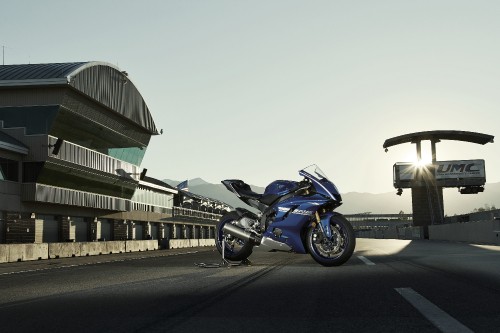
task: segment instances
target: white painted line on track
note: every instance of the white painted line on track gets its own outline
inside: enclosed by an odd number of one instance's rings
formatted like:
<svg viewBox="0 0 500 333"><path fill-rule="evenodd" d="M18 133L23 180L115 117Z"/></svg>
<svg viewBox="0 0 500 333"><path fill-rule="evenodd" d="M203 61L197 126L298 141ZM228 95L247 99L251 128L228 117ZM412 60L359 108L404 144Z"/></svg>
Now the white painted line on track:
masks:
<svg viewBox="0 0 500 333"><path fill-rule="evenodd" d="M357 257L367 265L375 265L375 263L363 256L359 256Z"/></svg>
<svg viewBox="0 0 500 333"><path fill-rule="evenodd" d="M436 326L440 330L444 333L472 333L473 331L468 328L422 296L411 288L395 288L396 291L412 305L426 318Z"/></svg>

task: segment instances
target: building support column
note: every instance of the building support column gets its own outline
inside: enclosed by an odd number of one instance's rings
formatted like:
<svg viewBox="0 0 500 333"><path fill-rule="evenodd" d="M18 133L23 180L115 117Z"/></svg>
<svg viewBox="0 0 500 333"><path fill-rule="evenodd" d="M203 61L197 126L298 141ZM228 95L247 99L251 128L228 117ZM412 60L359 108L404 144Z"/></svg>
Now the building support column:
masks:
<svg viewBox="0 0 500 333"><path fill-rule="evenodd" d="M19 213L7 213L6 224L6 243L42 243L43 227L42 220L36 220L34 213L27 215L23 215Z"/></svg>
<svg viewBox="0 0 500 333"><path fill-rule="evenodd" d="M60 233L61 237L61 241L66 242L74 242L76 238L76 228L74 223L72 222L71 217L67 216L60 216L60 220L59 221L61 230Z"/></svg>
<svg viewBox="0 0 500 333"><path fill-rule="evenodd" d="M182 225L182 237L180 238L185 239L189 239L189 233L188 226L186 225Z"/></svg>
<svg viewBox="0 0 500 333"><path fill-rule="evenodd" d="M127 240L128 238L128 228L127 221L125 220L120 220L116 219L112 221L113 225L113 240Z"/></svg>
<svg viewBox="0 0 500 333"><path fill-rule="evenodd" d="M131 240L135 240L136 238L136 233L135 222L133 221L127 221L128 238L126 239Z"/></svg>
<svg viewBox="0 0 500 333"><path fill-rule="evenodd" d="M157 238L160 240L165 238L166 234L164 229L166 225L165 223L158 223L158 231Z"/></svg>
<svg viewBox="0 0 500 333"><path fill-rule="evenodd" d="M93 221L90 222L90 241L98 241L100 238L101 240L101 222L95 217Z"/></svg>
<svg viewBox="0 0 500 333"><path fill-rule="evenodd" d="M429 225L442 224L444 220L443 193L442 187L433 186L429 184L429 186L412 187L412 199L413 221L413 226L420 226L424 227L424 238L429 239L428 228Z"/></svg>
<svg viewBox="0 0 500 333"><path fill-rule="evenodd" d="M148 239L152 239L151 229L151 223L149 222L144 222L143 225L143 232L142 239L146 240Z"/></svg>
<svg viewBox="0 0 500 333"><path fill-rule="evenodd" d="M172 239L176 239L178 238L177 233L177 226L174 222L171 226L171 237Z"/></svg>

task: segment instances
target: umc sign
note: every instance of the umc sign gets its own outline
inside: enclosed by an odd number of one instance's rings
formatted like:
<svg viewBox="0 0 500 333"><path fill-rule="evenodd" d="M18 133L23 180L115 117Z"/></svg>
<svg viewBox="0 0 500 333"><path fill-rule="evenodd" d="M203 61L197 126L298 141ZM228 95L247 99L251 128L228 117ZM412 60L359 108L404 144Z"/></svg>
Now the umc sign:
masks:
<svg viewBox="0 0 500 333"><path fill-rule="evenodd" d="M452 140L468 142L485 145L486 143L493 142L494 137L486 134L462 131L427 131L407 134L385 140L383 147L387 153L388 147L404 143L416 143L417 161L421 162L421 141L427 140L431 141L432 163L428 164L400 162L393 165L393 179L394 187L398 189L397 194L402 195L402 188L411 188L412 194L413 224L417 226L425 226L443 223L444 215L443 194L442 189L448 187L457 187L462 194L472 194L483 192L486 181L485 170L485 161L480 159L470 160L436 161L436 144L442 140ZM424 236L428 237L427 228L424 228Z"/></svg>
<svg viewBox="0 0 500 333"><path fill-rule="evenodd" d="M486 182L485 169L485 160L455 160L453 161L438 161L425 165L417 165L413 163L401 162L394 164L393 169L394 188L411 188L419 186L426 186L430 180L433 181L433 186L448 187L458 187L462 193L466 194L482 192L484 189L483 187Z"/></svg>

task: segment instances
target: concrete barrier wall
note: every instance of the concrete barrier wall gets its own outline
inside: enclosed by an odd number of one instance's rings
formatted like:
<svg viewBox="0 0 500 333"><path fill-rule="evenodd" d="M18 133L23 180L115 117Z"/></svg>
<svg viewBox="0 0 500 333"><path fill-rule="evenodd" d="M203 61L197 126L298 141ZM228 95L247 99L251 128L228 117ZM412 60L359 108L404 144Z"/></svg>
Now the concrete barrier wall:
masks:
<svg viewBox="0 0 500 333"><path fill-rule="evenodd" d="M126 252L126 248L125 243L124 241L105 241L107 242L103 242L106 248L106 251L103 253L110 254L122 253Z"/></svg>
<svg viewBox="0 0 500 333"><path fill-rule="evenodd" d="M177 248L183 248L198 247L215 246L215 239L171 239L170 238L168 247L172 249Z"/></svg>
<svg viewBox="0 0 500 333"><path fill-rule="evenodd" d="M419 239L423 238L423 232L421 227L412 227L398 228L394 226L394 227L376 229L368 230L356 231L356 238L364 238L387 239Z"/></svg>
<svg viewBox="0 0 500 333"><path fill-rule="evenodd" d="M368 230L358 231L356 233L356 238L364 238L387 239L423 239L423 227L390 227L388 228L384 228Z"/></svg>
<svg viewBox="0 0 500 333"><path fill-rule="evenodd" d="M0 244L0 263L10 262L25 261L35 260L48 259L48 244Z"/></svg>
<svg viewBox="0 0 500 333"><path fill-rule="evenodd" d="M428 227L429 237L430 240L438 240L485 244L500 245L500 220L489 220L487 221L481 221L461 223L454 223L439 225L432 225ZM401 239L424 239L424 231L423 227L406 227L394 230L391 228L386 228L369 230L357 231L356 235L358 238Z"/></svg>
<svg viewBox="0 0 500 333"><path fill-rule="evenodd" d="M9 251L8 262L11 262L22 261L24 256L24 248L23 244L15 244L9 248Z"/></svg>
<svg viewBox="0 0 500 333"><path fill-rule="evenodd" d="M129 252L134 252L154 250L158 250L158 240L132 240L130 241L120 241L98 242L59 243L49 243L49 258L54 258L73 257L106 254Z"/></svg>
<svg viewBox="0 0 500 333"><path fill-rule="evenodd" d="M101 242L84 242L80 243L80 256L88 256L95 255L106 254L106 245Z"/></svg>
<svg viewBox="0 0 500 333"><path fill-rule="evenodd" d="M215 246L215 239L199 239L199 246L204 246L202 247L211 246Z"/></svg>
<svg viewBox="0 0 500 333"><path fill-rule="evenodd" d="M170 249L185 248L191 247L191 244L188 239L170 239L169 242L169 247Z"/></svg>
<svg viewBox="0 0 500 333"><path fill-rule="evenodd" d="M106 254L158 250L159 246L158 240L132 240L129 241L82 242L53 243L23 244L0 244L0 263L35 260L87 256ZM176 239L169 241L169 248L185 248L203 246L215 246L215 239Z"/></svg>
<svg viewBox="0 0 500 333"><path fill-rule="evenodd" d="M0 245L0 263L10 262L9 261L9 245L1 244Z"/></svg>
<svg viewBox="0 0 500 333"><path fill-rule="evenodd" d="M137 252L142 251L157 250L158 248L158 241L156 240L133 240L129 241L125 241L125 251L128 252Z"/></svg>
<svg viewBox="0 0 500 333"><path fill-rule="evenodd" d="M500 220L490 220L488 221L482 221L462 223L457 223L429 226L429 239L434 240L441 240L456 241L472 243L480 243L500 245Z"/></svg>
<svg viewBox="0 0 500 333"><path fill-rule="evenodd" d="M24 256L22 260L37 260L48 259L48 244L42 244L44 243L40 244L23 244L25 249L23 256L24 254ZM11 259L13 258L10 255Z"/></svg>
<svg viewBox="0 0 500 333"><path fill-rule="evenodd" d="M65 243L48 243L48 255L50 259L58 258L71 257L77 257L81 256L81 243L71 242Z"/></svg>
<svg viewBox="0 0 500 333"><path fill-rule="evenodd" d="M125 244L125 251L128 252L136 252L141 251L140 241L126 241Z"/></svg>
<svg viewBox="0 0 500 333"><path fill-rule="evenodd" d="M408 239L424 239L424 231L423 227L412 227L408 228L410 232L410 238Z"/></svg>

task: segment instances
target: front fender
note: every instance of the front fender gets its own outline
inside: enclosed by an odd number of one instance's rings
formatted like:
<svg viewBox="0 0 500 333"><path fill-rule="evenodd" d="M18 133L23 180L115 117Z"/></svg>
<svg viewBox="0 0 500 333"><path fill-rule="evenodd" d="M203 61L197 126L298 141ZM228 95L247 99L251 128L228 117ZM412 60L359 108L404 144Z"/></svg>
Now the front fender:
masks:
<svg viewBox="0 0 500 333"><path fill-rule="evenodd" d="M336 212L327 212L325 213L320 215L320 227L322 230L326 238L330 239L332 236L332 232L330 222L331 217L340 215L342 215Z"/></svg>

